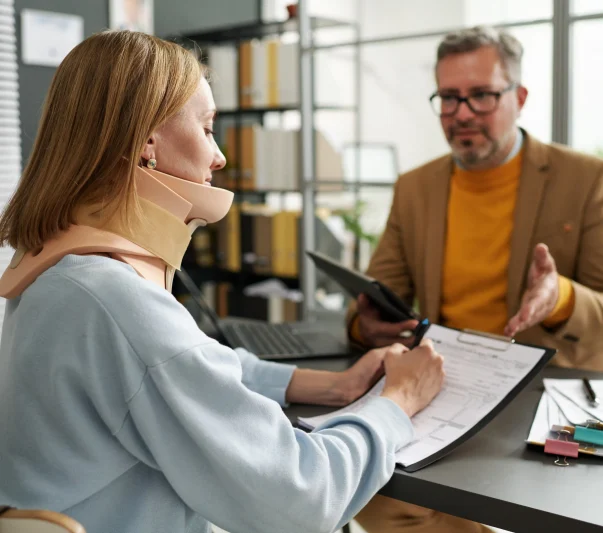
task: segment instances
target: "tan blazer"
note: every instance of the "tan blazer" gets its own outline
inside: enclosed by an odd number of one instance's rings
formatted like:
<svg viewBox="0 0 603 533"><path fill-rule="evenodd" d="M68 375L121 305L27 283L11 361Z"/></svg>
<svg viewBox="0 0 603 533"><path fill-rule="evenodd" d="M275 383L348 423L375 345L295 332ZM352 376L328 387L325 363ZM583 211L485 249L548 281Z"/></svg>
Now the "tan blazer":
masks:
<svg viewBox="0 0 603 533"><path fill-rule="evenodd" d="M515 212L508 272L508 307L509 319L519 308L535 244L542 242L547 244L556 262L559 273L573 280L575 292L575 310L567 323L553 332L538 325L518 335L517 340L556 348L558 352L552 362L558 366L577 367L603 371L603 160L575 152L562 145L546 145L525 133L525 151ZM400 176L395 186L394 197L387 225L369 265L368 274L386 284L410 302L417 296L422 316L437 324L440 318L441 282L449 188L453 164L452 155L446 155ZM348 312L348 326L356 312L353 304Z"/></svg>

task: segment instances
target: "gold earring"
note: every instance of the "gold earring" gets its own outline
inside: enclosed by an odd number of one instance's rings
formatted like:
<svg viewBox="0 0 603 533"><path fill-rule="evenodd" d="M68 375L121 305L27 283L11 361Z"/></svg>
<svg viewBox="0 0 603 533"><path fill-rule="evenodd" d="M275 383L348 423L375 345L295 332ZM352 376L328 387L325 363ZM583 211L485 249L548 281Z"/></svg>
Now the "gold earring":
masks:
<svg viewBox="0 0 603 533"><path fill-rule="evenodd" d="M155 169L157 165L157 163L156 159L149 159L147 163L147 167L150 169Z"/></svg>

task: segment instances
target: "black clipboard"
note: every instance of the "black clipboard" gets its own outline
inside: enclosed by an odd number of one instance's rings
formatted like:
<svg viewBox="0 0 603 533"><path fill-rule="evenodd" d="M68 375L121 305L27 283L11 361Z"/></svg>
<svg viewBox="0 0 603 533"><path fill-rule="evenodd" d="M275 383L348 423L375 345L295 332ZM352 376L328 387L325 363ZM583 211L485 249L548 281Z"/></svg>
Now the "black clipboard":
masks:
<svg viewBox="0 0 603 533"><path fill-rule="evenodd" d="M318 268L341 286L352 298L357 298L363 292L379 309L384 320L391 322L399 322L414 319L419 320L420 316L401 298L385 285L370 277L357 271L349 269L322 253L311 251L305 251Z"/></svg>
<svg viewBox="0 0 603 533"><path fill-rule="evenodd" d="M467 329L447 328L458 332L459 341L463 342L460 337L465 334L481 337L486 341L493 340L506 343L510 346L515 344L544 351L539 360L532 368L492 410L469 430L445 447L417 462L407 466L397 462L395 466L405 472L413 473L443 458L448 455L488 425L504 408L508 406L517 395L533 381L556 353L556 349L525 343L516 343L514 339ZM299 419L297 426L306 431L311 430L304 425L299 425ZM429 337L429 329L424 336ZM467 343L475 345L479 343Z"/></svg>
<svg viewBox="0 0 603 533"><path fill-rule="evenodd" d="M467 329L463 330L455 328L448 328L458 331L460 338L464 334L469 334L486 339L492 339L512 345L516 344L545 351L538 362L528 373L490 412L469 430L447 446L435 453L418 462L408 466L397 463L397 466L406 472L411 473L415 472L445 457L484 428L502 412L504 408L508 406L517 395L533 381L558 351L555 349L542 346L524 343L517 343L514 339ZM428 332L424 336L429 337ZM459 338L459 343L463 341Z"/></svg>

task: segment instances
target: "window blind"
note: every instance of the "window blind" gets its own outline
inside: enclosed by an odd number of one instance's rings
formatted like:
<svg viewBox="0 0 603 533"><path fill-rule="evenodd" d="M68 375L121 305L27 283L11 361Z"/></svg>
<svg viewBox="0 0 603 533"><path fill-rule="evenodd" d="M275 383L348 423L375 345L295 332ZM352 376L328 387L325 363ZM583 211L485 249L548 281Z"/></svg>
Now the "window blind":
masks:
<svg viewBox="0 0 603 533"><path fill-rule="evenodd" d="M4 209L6 203L14 191L21 173L21 148L19 102L18 67L17 62L17 48L15 28L14 0L0 0L0 210ZM13 252L12 248L0 248L0 272L4 271L11 259ZM4 316L5 300L0 298L0 327Z"/></svg>

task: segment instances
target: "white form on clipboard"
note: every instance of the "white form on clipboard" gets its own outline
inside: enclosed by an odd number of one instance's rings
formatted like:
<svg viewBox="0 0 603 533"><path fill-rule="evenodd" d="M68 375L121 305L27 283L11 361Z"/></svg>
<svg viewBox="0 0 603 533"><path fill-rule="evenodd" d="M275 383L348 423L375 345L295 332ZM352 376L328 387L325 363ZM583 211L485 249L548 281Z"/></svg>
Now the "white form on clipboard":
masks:
<svg viewBox="0 0 603 533"><path fill-rule="evenodd" d="M516 396L537 374L556 352L552 349L525 345L494 337L452 329L432 324L424 336L432 340L437 351L444 356L445 382L441 391L431 404L412 418L415 434L415 439L397 452L396 460L406 471L415 471L443 457L482 428ZM357 411L370 397L381 394L384 383L383 378L364 396L355 402L341 409L328 414L309 418L299 418L298 426L311 430L337 415Z"/></svg>

